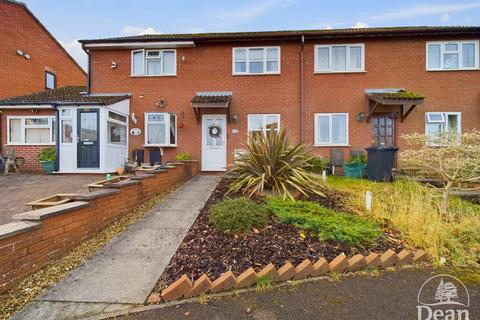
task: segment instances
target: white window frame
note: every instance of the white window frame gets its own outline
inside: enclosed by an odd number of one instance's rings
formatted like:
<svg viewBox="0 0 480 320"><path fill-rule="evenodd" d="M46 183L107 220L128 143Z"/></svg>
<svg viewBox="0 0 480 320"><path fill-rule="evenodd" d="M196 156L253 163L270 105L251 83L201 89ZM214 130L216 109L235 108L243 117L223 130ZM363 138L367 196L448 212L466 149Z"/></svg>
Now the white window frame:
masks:
<svg viewBox="0 0 480 320"><path fill-rule="evenodd" d="M177 76L177 53L176 49L151 49L147 50L143 49L136 49L131 51L131 77L156 77L173 76ZM147 57L148 52L153 52L151 51L156 51L160 52L159 58L160 60L160 74L152 75L147 74L147 60L149 60ZM174 73L164 73L163 68L163 52L174 52ZM135 53L139 53L137 52L142 52L143 62L143 73L134 74L134 62L133 58Z"/></svg>
<svg viewBox="0 0 480 320"><path fill-rule="evenodd" d="M281 115L279 114L256 114L252 113L247 115L247 136L250 136L250 133L256 131L262 131L262 132L265 136L267 132L266 124L265 126L267 117L276 117L277 119L278 124L277 133L280 129L281 125ZM252 129L250 128L251 124L250 117L252 116L262 116L262 127L259 129Z"/></svg>
<svg viewBox="0 0 480 320"><path fill-rule="evenodd" d="M108 122L111 122L125 127L126 134L125 137L125 144L117 143L111 143L109 138L109 134L107 131L107 143L109 146L124 147L128 146L128 116L126 116L117 112L109 110L107 110L107 130L108 128ZM120 120L115 119L110 117L110 113L112 113L120 116L125 117L125 122Z"/></svg>
<svg viewBox="0 0 480 320"><path fill-rule="evenodd" d="M75 128L73 118L73 109L69 108L65 108L58 111L60 112L60 116L59 117L60 123L57 128L61 131L59 135L60 139L60 144L65 145L70 145L74 143L75 143L75 132L74 134ZM72 127L72 142L63 142L63 121L71 121ZM63 116L61 112L66 111L68 110L70 114L70 115Z"/></svg>
<svg viewBox="0 0 480 320"><path fill-rule="evenodd" d="M52 116L6 116L7 124L7 145L55 145L55 142L53 138L53 134L52 125L56 118ZM49 133L50 141L47 143L25 143L26 136L25 132L27 128L49 128ZM16 119L21 121L20 142L11 142L10 131L10 119ZM25 125L25 119L48 119L48 125Z"/></svg>
<svg viewBox="0 0 480 320"><path fill-rule="evenodd" d="M444 133L446 133L449 131L448 122L448 116L451 115L456 115L458 119L458 134L461 134L462 130L461 119L461 112L427 112L425 114L425 134L428 134L427 127L429 123L443 123L444 125ZM429 116L432 114L439 114L441 113L443 116L444 121L429 121Z"/></svg>
<svg viewBox="0 0 480 320"><path fill-rule="evenodd" d="M320 74L327 73L354 73L365 72L365 43L357 43L355 44L340 44L318 45L314 45L314 73ZM333 47L346 47L346 71L333 70ZM350 47L361 47L361 67L357 69L350 68L349 63L350 65ZM318 62L318 48L328 48L329 56L329 69L319 69Z"/></svg>
<svg viewBox="0 0 480 320"><path fill-rule="evenodd" d="M177 147L178 137L177 122L177 117L175 114L167 112L149 112L144 114L144 129L145 133L144 144L145 147ZM162 115L166 116L164 117L165 129L165 144L154 144L148 143L148 124L155 123L161 123L157 121L152 122L148 120L148 115ZM175 119L175 144L170 144L170 129L171 127L170 122L172 115Z"/></svg>
<svg viewBox="0 0 480 320"><path fill-rule="evenodd" d="M236 47L232 48L232 74L235 75L277 75L281 74L281 46L261 46L259 47ZM249 68L249 61L250 63L249 54L249 49L263 49L263 73L250 73ZM278 51L278 71L267 71L267 50L272 48L277 49ZM236 72L235 67L235 50L246 50L246 58L245 62L246 64L246 72Z"/></svg>
<svg viewBox="0 0 480 320"><path fill-rule="evenodd" d="M473 70L480 70L479 63L479 40L464 40L460 41L426 41L426 48L425 65L427 71L450 71ZM445 45L449 44L458 44L458 51L451 53L458 53L458 68L454 69L444 69L444 61ZM474 67L463 67L463 49L462 51L463 44L475 44L475 58ZM429 68L428 58L429 56L429 45L440 45L440 68Z"/></svg>
<svg viewBox="0 0 480 320"><path fill-rule="evenodd" d="M326 147L335 146L349 146L349 114L347 113L315 113L314 116L314 146L319 147L323 147L328 146ZM332 120L334 115L345 115L346 117L346 139L345 143L333 143L332 126ZM318 131L318 118L321 116L328 116L329 118L329 142L325 143L319 141L317 133Z"/></svg>

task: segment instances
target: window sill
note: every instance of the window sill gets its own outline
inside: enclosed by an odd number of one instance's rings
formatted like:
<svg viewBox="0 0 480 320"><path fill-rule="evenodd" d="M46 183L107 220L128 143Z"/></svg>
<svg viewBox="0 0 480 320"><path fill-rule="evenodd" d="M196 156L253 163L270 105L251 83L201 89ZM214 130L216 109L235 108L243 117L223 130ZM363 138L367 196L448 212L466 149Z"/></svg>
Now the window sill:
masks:
<svg viewBox="0 0 480 320"><path fill-rule="evenodd" d="M159 75L130 75L131 78L141 78L158 77L175 77L178 75L174 74L163 74Z"/></svg>
<svg viewBox="0 0 480 320"><path fill-rule="evenodd" d="M177 147L176 143L175 145L171 144L144 144L143 147L148 147L146 148L151 147Z"/></svg>
<svg viewBox="0 0 480 320"><path fill-rule="evenodd" d="M321 145L315 144L314 147L351 147L351 145L349 144L323 144Z"/></svg>
<svg viewBox="0 0 480 320"><path fill-rule="evenodd" d="M364 70L358 70L356 71L314 71L314 74L354 74L358 73L359 74L368 72Z"/></svg>
<svg viewBox="0 0 480 320"><path fill-rule="evenodd" d="M53 143L7 143L6 146L54 146L57 144Z"/></svg>
<svg viewBox="0 0 480 320"><path fill-rule="evenodd" d="M281 73L280 72L276 72L274 73L232 73L233 76L262 76L281 75Z"/></svg>
<svg viewBox="0 0 480 320"><path fill-rule="evenodd" d="M460 71L479 71L480 69L480 68L467 68L463 69L426 69L427 72L443 72Z"/></svg>

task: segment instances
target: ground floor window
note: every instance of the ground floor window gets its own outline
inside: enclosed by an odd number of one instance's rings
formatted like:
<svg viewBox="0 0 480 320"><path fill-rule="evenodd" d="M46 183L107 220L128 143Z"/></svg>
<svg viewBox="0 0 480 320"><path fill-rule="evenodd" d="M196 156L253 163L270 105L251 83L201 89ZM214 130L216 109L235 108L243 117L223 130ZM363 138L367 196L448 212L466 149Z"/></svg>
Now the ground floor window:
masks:
<svg viewBox="0 0 480 320"><path fill-rule="evenodd" d="M113 112L109 111L108 116L107 126L108 138L108 143L118 145L127 145L127 117Z"/></svg>
<svg viewBox="0 0 480 320"><path fill-rule="evenodd" d="M280 114L248 114L248 122L247 126L249 135L261 134L265 134L272 130L278 131L280 127Z"/></svg>
<svg viewBox="0 0 480 320"><path fill-rule="evenodd" d="M7 117L7 123L8 127L7 134L7 140L9 144L51 144L55 143L55 117L27 116L29 117Z"/></svg>
<svg viewBox="0 0 480 320"><path fill-rule="evenodd" d="M348 145L348 113L316 113L315 116L315 146L341 146Z"/></svg>
<svg viewBox="0 0 480 320"><path fill-rule="evenodd" d="M432 136L437 136L443 133L461 133L461 112L427 112L425 115L425 131L427 135Z"/></svg>
<svg viewBox="0 0 480 320"><path fill-rule="evenodd" d="M176 114L166 113L145 113L145 145L150 146L176 146L177 128Z"/></svg>

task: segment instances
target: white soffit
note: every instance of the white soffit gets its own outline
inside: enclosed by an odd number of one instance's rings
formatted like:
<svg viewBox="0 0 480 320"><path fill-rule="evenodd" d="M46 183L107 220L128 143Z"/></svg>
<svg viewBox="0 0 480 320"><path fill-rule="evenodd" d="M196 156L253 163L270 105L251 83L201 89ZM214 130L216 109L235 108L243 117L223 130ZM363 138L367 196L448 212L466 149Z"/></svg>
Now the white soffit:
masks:
<svg viewBox="0 0 480 320"><path fill-rule="evenodd" d="M149 41L147 42L133 42L111 43L91 43L83 45L87 49L116 49L120 48L131 49L154 48L174 48L191 47L195 47L194 41L173 41L175 42L167 41L157 41L153 42Z"/></svg>

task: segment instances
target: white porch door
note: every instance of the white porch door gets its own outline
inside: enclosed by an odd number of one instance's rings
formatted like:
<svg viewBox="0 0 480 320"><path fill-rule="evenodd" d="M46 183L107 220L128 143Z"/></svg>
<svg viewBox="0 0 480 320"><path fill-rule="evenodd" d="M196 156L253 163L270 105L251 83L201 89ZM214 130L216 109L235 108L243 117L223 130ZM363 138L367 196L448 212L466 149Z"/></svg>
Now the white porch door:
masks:
<svg viewBox="0 0 480 320"><path fill-rule="evenodd" d="M202 122L202 171L226 171L227 160L226 147L226 136L227 132L226 123L226 115L203 115Z"/></svg>

